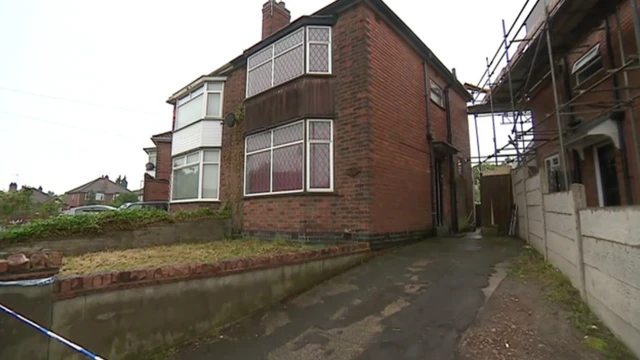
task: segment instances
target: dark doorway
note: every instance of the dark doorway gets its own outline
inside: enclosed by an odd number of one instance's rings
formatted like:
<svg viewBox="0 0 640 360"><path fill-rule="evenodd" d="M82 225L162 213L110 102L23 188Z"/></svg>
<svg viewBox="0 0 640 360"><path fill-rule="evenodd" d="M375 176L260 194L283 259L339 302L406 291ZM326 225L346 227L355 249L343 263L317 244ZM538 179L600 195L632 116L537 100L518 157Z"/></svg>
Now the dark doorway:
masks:
<svg viewBox="0 0 640 360"><path fill-rule="evenodd" d="M600 184L602 195L603 206L619 206L621 203L618 182L618 174L615 159L615 150L614 145L610 144L597 148L598 164L595 165L599 167L600 180Z"/></svg>
<svg viewBox="0 0 640 360"><path fill-rule="evenodd" d="M436 203L436 216L437 226L444 226L444 210L443 203L444 205L443 192L443 182L442 161L438 160L435 163L435 181Z"/></svg>

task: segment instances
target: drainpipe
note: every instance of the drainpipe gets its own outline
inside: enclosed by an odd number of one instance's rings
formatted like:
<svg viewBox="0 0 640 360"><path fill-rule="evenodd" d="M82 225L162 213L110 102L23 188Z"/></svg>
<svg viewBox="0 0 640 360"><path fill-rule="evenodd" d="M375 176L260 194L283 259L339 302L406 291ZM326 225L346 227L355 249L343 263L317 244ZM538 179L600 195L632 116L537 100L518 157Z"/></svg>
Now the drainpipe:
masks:
<svg viewBox="0 0 640 360"><path fill-rule="evenodd" d="M452 232L457 232L458 230L457 191L455 179L455 167L453 155L449 155L449 164L450 186L451 219L452 223L451 224ZM452 132L452 125L450 105L450 98L449 93L453 83L448 83L444 89L446 117L447 133L447 142L453 145Z"/></svg>
<svg viewBox="0 0 640 360"><path fill-rule="evenodd" d="M424 80L426 103L426 129L429 152L430 183L431 205L431 218L433 235L437 234L437 216L436 211L437 207L435 189L435 170L434 168L435 164L433 150L433 138L430 115L431 105L430 94L429 75L429 69L427 61L424 61Z"/></svg>
<svg viewBox="0 0 640 360"><path fill-rule="evenodd" d="M625 180L626 199L627 205L633 204L633 196L632 192L630 171L628 161L628 156L623 123L623 119L615 119L618 130L618 134L622 159L623 172ZM611 27L609 21L609 17L605 17L606 46L609 60L612 68L616 68L612 39ZM613 94L617 103L620 103L621 99L619 84L618 73L613 74L612 80L614 89ZM594 164L595 166L599 166L598 164Z"/></svg>

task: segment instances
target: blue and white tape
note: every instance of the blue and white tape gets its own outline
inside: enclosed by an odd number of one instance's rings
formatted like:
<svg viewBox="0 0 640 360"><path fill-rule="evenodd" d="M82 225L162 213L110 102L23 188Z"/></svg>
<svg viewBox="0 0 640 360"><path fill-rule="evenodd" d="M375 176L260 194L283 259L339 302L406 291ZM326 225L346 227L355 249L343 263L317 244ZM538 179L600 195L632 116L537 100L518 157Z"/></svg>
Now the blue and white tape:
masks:
<svg viewBox="0 0 640 360"><path fill-rule="evenodd" d="M32 286L41 286L50 284L54 282L54 278L52 275L52 277L40 279L21 280L13 281L0 281L0 286L25 286L23 287Z"/></svg>
<svg viewBox="0 0 640 360"><path fill-rule="evenodd" d="M96 360L106 360L98 356L76 344L49 330L28 319L5 306L0 303L0 310L10 315L23 322L46 335L58 341L80 353L91 359Z"/></svg>

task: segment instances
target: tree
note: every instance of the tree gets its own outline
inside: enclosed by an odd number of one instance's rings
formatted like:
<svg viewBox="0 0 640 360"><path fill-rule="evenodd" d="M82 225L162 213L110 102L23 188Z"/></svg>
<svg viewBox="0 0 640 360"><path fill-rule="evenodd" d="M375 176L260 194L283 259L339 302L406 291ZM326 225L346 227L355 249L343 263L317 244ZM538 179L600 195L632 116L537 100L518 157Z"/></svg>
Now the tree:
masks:
<svg viewBox="0 0 640 360"><path fill-rule="evenodd" d="M45 218L59 214L60 209L60 204L53 200L47 201L41 204L34 202L32 198L33 193L33 189L29 187L23 187L20 191L0 192L0 224L7 224L17 222L26 221L35 218Z"/></svg>
<svg viewBox="0 0 640 360"><path fill-rule="evenodd" d="M126 203L137 202L138 202L138 196L136 193L129 192L125 193L120 193L112 203L112 206L118 207Z"/></svg>
<svg viewBox="0 0 640 360"><path fill-rule="evenodd" d="M97 204L96 198L96 194L95 193L91 191L92 192L88 192L85 198L85 205L93 205Z"/></svg>

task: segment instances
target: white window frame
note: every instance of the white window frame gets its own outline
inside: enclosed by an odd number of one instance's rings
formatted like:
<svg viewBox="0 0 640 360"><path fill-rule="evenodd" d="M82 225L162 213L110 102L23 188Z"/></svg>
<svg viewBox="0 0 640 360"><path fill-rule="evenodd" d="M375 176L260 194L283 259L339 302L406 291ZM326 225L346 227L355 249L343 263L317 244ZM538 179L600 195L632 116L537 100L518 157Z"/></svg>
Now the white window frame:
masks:
<svg viewBox="0 0 640 360"><path fill-rule="evenodd" d="M224 91L225 81L210 81L203 83L195 89L184 95L178 99L176 101L175 127L175 131L185 128L203 119L214 119L219 120L223 118ZM197 98L202 95L201 114L200 118L186 124L184 124L178 127L178 115L181 107ZM207 115L208 95L212 93L220 94L220 99L219 114L211 116L212 115ZM209 84L220 84L221 86L220 90L209 90Z"/></svg>
<svg viewBox="0 0 640 360"><path fill-rule="evenodd" d="M247 136L245 139L245 145L243 193L245 197L251 197L266 196L288 194L304 193L305 191L311 193L334 192L334 130L333 119L306 119L284 125L268 130ZM303 144L303 158L305 162L303 165L302 185L300 190L280 191L273 192L273 151L281 148L299 144ZM271 159L270 164L270 191L261 193L247 193L247 160L248 156L265 152L270 152ZM329 153L330 157L330 188L312 188L310 182L310 143L329 144L330 149ZM301 123L303 127L303 136L302 140L297 141L275 146L273 146L273 135L276 130ZM314 122L327 122L331 124L331 140L310 140L309 135L309 124ZM247 148L248 140L253 136L261 135L270 132L271 142L269 147L255 151L247 152Z"/></svg>
<svg viewBox="0 0 640 360"><path fill-rule="evenodd" d="M546 190L547 193L551 193L551 189L549 189L550 181L549 177L552 171L560 168L560 161L559 154L556 154L549 156L544 159L545 173L546 182L545 183L547 189ZM555 160L556 164L553 164Z"/></svg>
<svg viewBox="0 0 640 360"><path fill-rule="evenodd" d="M105 201L105 194L100 192L96 192L95 195L95 201Z"/></svg>
<svg viewBox="0 0 640 360"><path fill-rule="evenodd" d="M281 40L301 29L297 29L286 35L282 38L275 41L271 44L248 58L246 67L245 96L247 98L253 97L265 92L274 87L279 85L275 85L275 59L296 49L300 46L304 46L305 59L304 60L304 70L301 76L306 74L321 75L332 75L332 26L308 26L301 28L303 33L303 43L297 44L286 50L276 55L275 52L275 45ZM271 86L268 88L259 92L250 95L249 90L249 82L250 78L249 73L253 70L269 62L271 62ZM323 44L328 45L328 72L309 72L309 54L310 44ZM317 41L309 42L309 28L324 29L329 29L329 42ZM254 56L266 51L271 48L271 56L263 61L250 67L249 66L250 59Z"/></svg>
<svg viewBox="0 0 640 360"><path fill-rule="evenodd" d="M152 163L154 166L154 170L157 166L157 153L156 151L152 151L148 153L149 157L149 163ZM152 160L153 158L153 162Z"/></svg>
<svg viewBox="0 0 640 360"><path fill-rule="evenodd" d="M308 119L305 124L306 136L306 175L307 191L312 192L334 192L334 147L333 145L334 139L333 120L323 119ZM310 157L311 153L311 144L329 144L329 148L330 162L329 167L330 171L329 174L330 178L329 184L329 188L312 188L311 185ZM330 140L314 140L310 139L309 123L322 123L322 122L330 124Z"/></svg>
<svg viewBox="0 0 640 360"><path fill-rule="evenodd" d="M580 84L585 81L580 81L580 75L583 71L589 67L595 62L601 60L600 48L600 44L598 43L589 50L582 56L574 62L571 74L576 77L576 84Z"/></svg>
<svg viewBox="0 0 640 360"><path fill-rule="evenodd" d="M221 190L220 188L221 168L221 161L222 151L218 148L209 148L205 149L201 149L176 156L172 158L171 167L172 165L171 178L170 195L171 203L181 203L204 202L219 202ZM186 199L174 200L173 197L174 173L175 170L179 170L183 168L195 166L196 162L187 163L187 158L191 155L195 154L199 152L199 158L198 162L199 166L198 197L193 199ZM218 194L217 198L202 198L203 188L204 165L214 165L212 164L218 165L218 177L217 182ZM208 151L218 151L218 162L204 162L204 153ZM175 167L174 163L177 158L183 158L185 162L181 165Z"/></svg>
<svg viewBox="0 0 640 360"><path fill-rule="evenodd" d="M430 79L430 94L429 96L431 101L443 108L445 108L444 93L444 91L442 87L437 83L433 80ZM434 93L439 93L439 101L435 99L434 98ZM435 88L437 91L433 92Z"/></svg>
<svg viewBox="0 0 640 360"><path fill-rule="evenodd" d="M332 27L328 26L308 26L305 28L306 52L306 63L305 65L306 73L311 74L315 74L328 75L332 74ZM313 44L323 45L327 45L328 49L328 72L314 72L310 71L309 67L310 63L310 49ZM329 29L329 41L313 41L309 40L309 29Z"/></svg>

